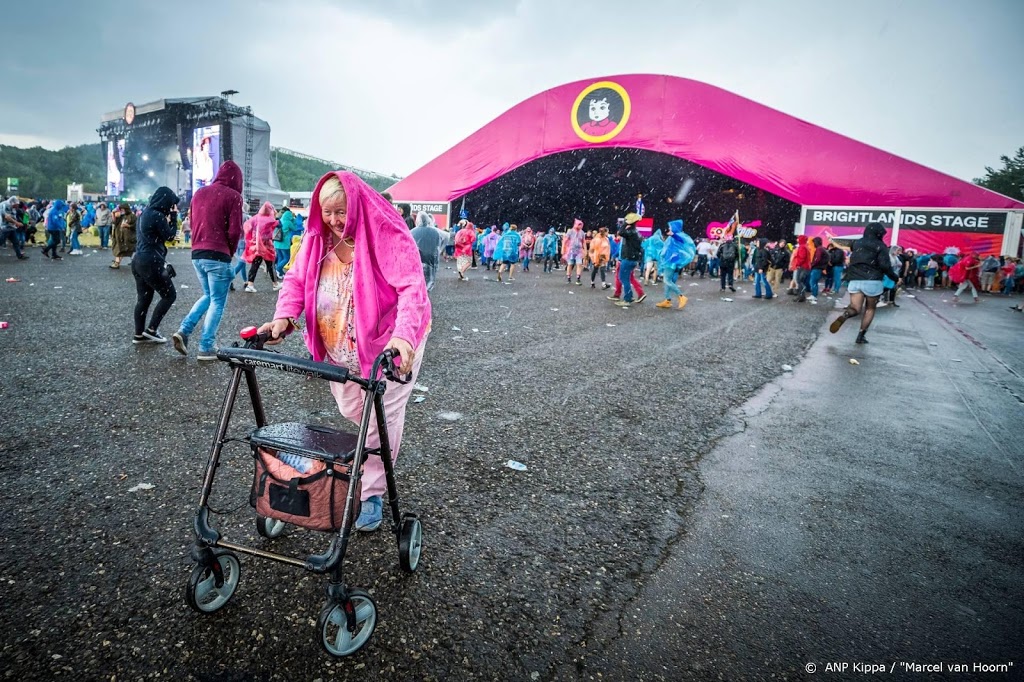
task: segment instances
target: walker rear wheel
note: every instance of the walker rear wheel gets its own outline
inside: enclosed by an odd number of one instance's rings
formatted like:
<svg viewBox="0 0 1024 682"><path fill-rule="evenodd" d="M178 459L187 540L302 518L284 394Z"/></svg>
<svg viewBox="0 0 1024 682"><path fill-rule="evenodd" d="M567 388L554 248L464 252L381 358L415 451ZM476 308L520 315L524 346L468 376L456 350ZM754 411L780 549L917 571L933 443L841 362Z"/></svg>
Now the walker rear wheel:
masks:
<svg viewBox="0 0 1024 682"><path fill-rule="evenodd" d="M229 552L222 552L215 556L216 566L207 566L197 565L192 572L186 587L186 601L190 607L201 613L209 614L219 610L230 600L238 586L240 575L240 565L236 556Z"/></svg>
<svg viewBox="0 0 1024 682"><path fill-rule="evenodd" d="M422 525L417 517L408 516L402 519L399 535L399 554L400 566L405 572L412 573L417 569L422 549Z"/></svg>
<svg viewBox="0 0 1024 682"><path fill-rule="evenodd" d="M353 633L348 630L344 605L330 600L326 602L318 618L317 625L321 645L331 656L342 657L350 656L360 650L368 641L374 631L377 620L377 611L375 603L368 593L360 589L351 589L349 593L349 599L355 615L355 629Z"/></svg>
<svg viewBox="0 0 1024 682"><path fill-rule="evenodd" d="M287 524L282 520L258 516L256 518L256 528L259 535L266 538L271 539L279 537L283 532Z"/></svg>

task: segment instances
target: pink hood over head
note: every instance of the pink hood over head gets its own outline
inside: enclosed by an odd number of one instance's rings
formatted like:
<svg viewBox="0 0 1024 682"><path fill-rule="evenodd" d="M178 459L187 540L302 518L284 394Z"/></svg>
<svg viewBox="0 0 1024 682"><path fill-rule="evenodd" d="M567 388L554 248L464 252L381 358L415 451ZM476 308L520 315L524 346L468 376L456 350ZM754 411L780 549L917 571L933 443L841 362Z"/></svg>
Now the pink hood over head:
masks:
<svg viewBox="0 0 1024 682"><path fill-rule="evenodd" d="M319 198L321 187L330 176L337 177L344 189L347 199L346 223L343 236L355 240L353 268L356 339L361 375L367 377L374 361L392 337L404 339L414 348L419 348L429 329L431 310L418 249L404 221L395 211L391 203L357 176L347 171L334 171L321 178L313 193L306 230L292 268L287 272L277 304L275 319L297 317L306 312L305 341L314 360L323 362L328 355L316 325L316 309L321 263L334 243L334 235L323 223Z"/></svg>

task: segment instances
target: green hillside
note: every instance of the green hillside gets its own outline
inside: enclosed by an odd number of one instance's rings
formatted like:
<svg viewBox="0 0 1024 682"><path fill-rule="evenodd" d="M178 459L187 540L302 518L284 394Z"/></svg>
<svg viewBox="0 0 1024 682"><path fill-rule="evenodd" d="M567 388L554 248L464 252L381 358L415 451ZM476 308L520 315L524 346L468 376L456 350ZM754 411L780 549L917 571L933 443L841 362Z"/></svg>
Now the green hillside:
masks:
<svg viewBox="0 0 1024 682"><path fill-rule="evenodd" d="M82 183L86 192L102 192L105 182L105 163L100 143L65 148L59 151L52 151L37 147L25 149L0 144L0 193L5 193L7 177L19 178L19 195L27 197L48 198L65 197L68 183Z"/></svg>
<svg viewBox="0 0 1024 682"><path fill-rule="evenodd" d="M87 193L102 193L105 183L105 160L99 142L53 151L37 147L26 149L0 144L0 194L6 194L6 177L19 178L19 196L39 198L65 198L68 184L82 183ZM283 190L293 192L311 191L320 177L335 167L320 160L303 155L296 155L286 150L275 149L272 154L272 163L276 163L279 179ZM397 178L356 169L357 174L380 192L396 182Z"/></svg>

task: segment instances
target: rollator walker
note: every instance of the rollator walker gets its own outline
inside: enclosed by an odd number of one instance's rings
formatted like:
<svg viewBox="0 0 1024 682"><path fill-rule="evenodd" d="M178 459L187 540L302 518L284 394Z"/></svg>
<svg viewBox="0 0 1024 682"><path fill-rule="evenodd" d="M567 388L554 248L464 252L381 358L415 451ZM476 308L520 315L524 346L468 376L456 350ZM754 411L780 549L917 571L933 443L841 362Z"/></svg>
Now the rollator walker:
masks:
<svg viewBox="0 0 1024 682"><path fill-rule="evenodd" d="M193 522L195 541L190 554L196 565L187 583L185 598L190 607L203 614L212 614L226 605L236 591L240 577L239 553L271 560L328 576L327 596L317 621L318 641L332 656L343 657L357 653L370 639L378 619L375 602L367 591L345 585L343 578L343 564L354 522L358 515L362 470L366 457L380 457L384 467L392 528L397 540L400 569L411 574L417 569L422 549L422 526L415 513L401 514L383 400L388 380L408 383L397 375L395 350L388 349L375 359L367 379L353 375L345 368L262 349L271 336L250 326L240 333L245 345L218 350L218 360L231 364L232 376L222 407ZM256 530L269 547L289 524L333 532L330 544L325 553L299 557L231 542L211 524L209 501L223 446L229 442L246 442L254 455L256 470L249 503L256 508ZM358 432L354 434L323 426L291 422L268 424L256 376L256 368L278 370L339 383L356 382L366 393ZM243 439L227 438L229 423L243 376L251 398L257 428ZM379 448L365 447L371 418L375 418L380 438Z"/></svg>

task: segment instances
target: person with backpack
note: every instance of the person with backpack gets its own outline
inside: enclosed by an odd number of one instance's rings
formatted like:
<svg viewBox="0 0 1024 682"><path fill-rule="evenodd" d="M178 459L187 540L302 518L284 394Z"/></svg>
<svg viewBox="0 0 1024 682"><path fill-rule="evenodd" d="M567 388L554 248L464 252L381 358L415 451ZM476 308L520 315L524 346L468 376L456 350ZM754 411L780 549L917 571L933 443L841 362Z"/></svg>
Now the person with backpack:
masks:
<svg viewBox="0 0 1024 682"><path fill-rule="evenodd" d="M783 281L783 275L788 264L789 258L789 253L786 248L784 240L779 240L774 246L769 249L768 259L767 282L770 285L776 290L780 289Z"/></svg>
<svg viewBox="0 0 1024 682"><path fill-rule="evenodd" d="M981 271L980 282L982 291L990 293L1000 268L1000 263L995 254L990 254L981 262Z"/></svg>
<svg viewBox="0 0 1024 682"><path fill-rule="evenodd" d="M754 257L755 283L755 293L753 298L758 299L762 299L762 288L763 286L765 294L763 298L770 301L774 296L772 288L766 275L770 268L771 257L774 252L774 244L769 245L766 239L760 238L757 243L757 247Z"/></svg>
<svg viewBox="0 0 1024 682"><path fill-rule="evenodd" d="M866 333L873 319L879 299L883 292L883 277L887 276L894 281L899 282L899 276L892 268L887 247L883 241L886 229L879 221L867 224L862 238L854 242L849 261L848 280L847 286L850 296L850 303L840 316L832 322L829 329L831 333L836 334L847 319L862 315L860 330L856 340L856 344L867 344Z"/></svg>
<svg viewBox="0 0 1024 682"><path fill-rule="evenodd" d="M725 236L725 241L718 247L719 275L721 291L725 291L727 285L732 292L736 291L734 284L734 275L737 258L739 254L736 243L732 234Z"/></svg>
<svg viewBox="0 0 1024 682"><path fill-rule="evenodd" d="M830 267L831 265L832 283L830 289L834 294L838 296L842 286L843 275L846 263L846 251L833 242L830 242L828 249Z"/></svg>
<svg viewBox="0 0 1024 682"><path fill-rule="evenodd" d="M960 295L970 286L974 303L980 303L979 292L981 285L978 279L981 263L977 254L970 253L950 268L949 275L950 281L959 285L954 294L952 300L953 305L958 304Z"/></svg>

